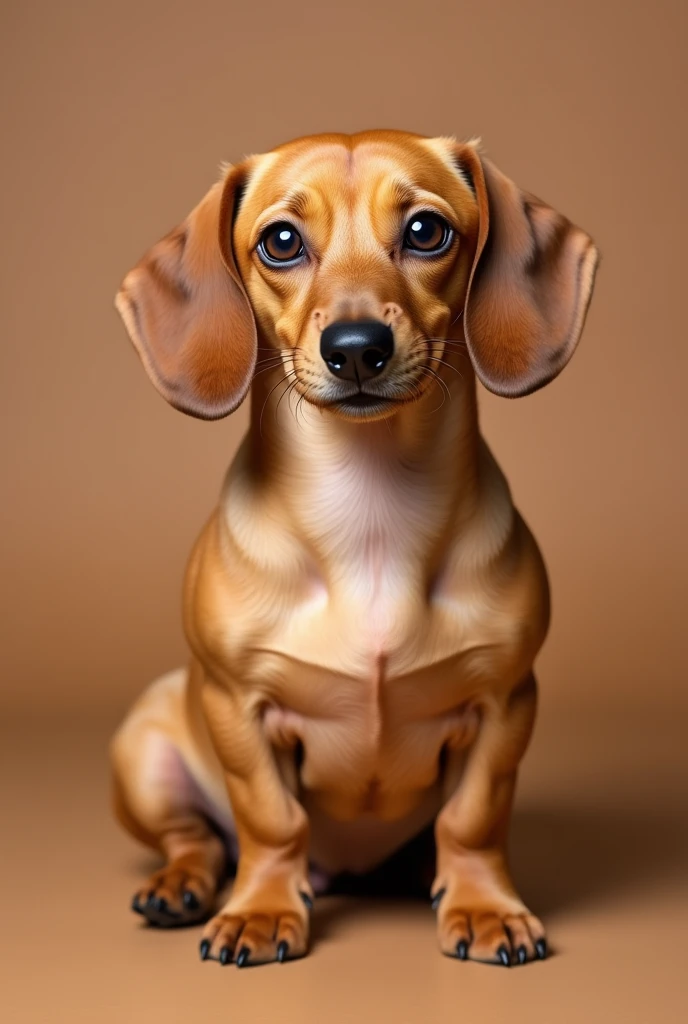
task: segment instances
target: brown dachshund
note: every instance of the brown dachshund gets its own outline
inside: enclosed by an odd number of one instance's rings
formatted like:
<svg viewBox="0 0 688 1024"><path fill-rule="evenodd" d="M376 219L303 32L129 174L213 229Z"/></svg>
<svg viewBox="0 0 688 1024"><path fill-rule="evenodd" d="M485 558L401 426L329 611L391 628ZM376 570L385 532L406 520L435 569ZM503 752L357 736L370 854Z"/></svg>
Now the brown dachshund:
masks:
<svg viewBox="0 0 688 1024"><path fill-rule="evenodd" d="M547 956L544 928L521 901L510 878L505 849L518 766L529 741L537 705L533 663L548 630L549 602L546 572L535 541L512 503L508 484L478 430L475 376L499 396L523 396L552 380L570 359L580 336L592 290L598 252L588 235L534 196L521 190L480 154L478 145L389 131L304 138L229 168L182 224L151 249L125 279L115 302L153 384L175 408L209 420L232 413L251 389L250 427L226 477L221 497L191 556L185 582L184 623L192 654L190 666L159 679L141 697L112 741L116 812L129 832L164 855L165 865L137 892L133 907L155 925L181 925L207 919L200 956L241 966L300 957L307 951L311 902L339 872L366 873L434 823L437 858L432 891L442 953L506 966ZM239 858L229 902L213 917L215 897L229 863Z"/></svg>

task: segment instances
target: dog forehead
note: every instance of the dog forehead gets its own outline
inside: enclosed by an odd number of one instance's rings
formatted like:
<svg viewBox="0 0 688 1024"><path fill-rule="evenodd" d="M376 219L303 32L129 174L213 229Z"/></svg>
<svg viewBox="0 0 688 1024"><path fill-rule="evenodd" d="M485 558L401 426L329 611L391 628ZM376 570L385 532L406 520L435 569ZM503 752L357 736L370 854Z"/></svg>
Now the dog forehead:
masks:
<svg viewBox="0 0 688 1024"><path fill-rule="evenodd" d="M374 131L350 135L329 135L311 136L288 143L256 159L244 198L245 205L253 216L277 203L288 199L297 202L302 197L306 206L308 197L317 205L353 204L369 198L380 204L393 205L405 191L414 188L449 196L460 180L447 155L436 146L438 141L401 132Z"/></svg>

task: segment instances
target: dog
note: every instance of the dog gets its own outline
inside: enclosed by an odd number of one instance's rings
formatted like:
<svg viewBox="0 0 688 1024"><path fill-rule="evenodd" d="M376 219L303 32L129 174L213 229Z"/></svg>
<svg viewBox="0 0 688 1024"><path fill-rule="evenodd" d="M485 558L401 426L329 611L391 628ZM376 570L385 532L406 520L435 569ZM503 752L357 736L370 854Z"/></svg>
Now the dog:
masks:
<svg viewBox="0 0 688 1024"><path fill-rule="evenodd" d="M483 156L480 144L383 130L305 137L228 167L185 221L151 249L123 281L115 305L157 391L181 412L210 420L227 416L251 393L250 425L225 479L219 502L191 554L184 585L184 625L191 653L189 665L154 682L134 706L111 742L115 812L128 832L163 855L166 864L136 892L132 908L158 927L204 922L200 958L243 966L295 959L307 953L312 902L341 873L364 875L429 828L437 852L430 892L442 954L510 967L548 956L544 925L522 902L509 875L506 842L518 769L537 713L533 664L549 626L547 573L535 541L513 504L507 483L478 429L476 377L495 394L515 398L542 388L562 370L577 346L592 293L599 253L588 235L541 200L523 191ZM235 867L230 900L215 914L218 886Z"/></svg>

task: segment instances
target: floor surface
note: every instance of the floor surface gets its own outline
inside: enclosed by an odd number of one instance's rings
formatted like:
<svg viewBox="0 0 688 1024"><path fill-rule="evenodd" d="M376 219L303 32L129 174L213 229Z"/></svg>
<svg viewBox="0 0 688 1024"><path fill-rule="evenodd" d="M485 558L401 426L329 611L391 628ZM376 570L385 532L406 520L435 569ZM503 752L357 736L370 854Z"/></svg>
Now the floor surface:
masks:
<svg viewBox="0 0 688 1024"><path fill-rule="evenodd" d="M116 827L109 814L106 744L116 720L8 718L0 736L3 876L0 1017L8 1023L156 1024L283 1021L287 1024L343 1024L347 1022L549 1022L675 1022L688 1020L688 883L687 772L680 721L650 721L646 715L623 720L579 713L565 720L542 715L522 773L512 844L515 876L524 896L546 923L555 953L548 961L509 970L442 958L436 947L433 914L426 903L341 897L320 899L314 912L312 953L303 961L244 970L198 961L199 929L164 932L148 928L127 909L132 891L156 862Z"/></svg>

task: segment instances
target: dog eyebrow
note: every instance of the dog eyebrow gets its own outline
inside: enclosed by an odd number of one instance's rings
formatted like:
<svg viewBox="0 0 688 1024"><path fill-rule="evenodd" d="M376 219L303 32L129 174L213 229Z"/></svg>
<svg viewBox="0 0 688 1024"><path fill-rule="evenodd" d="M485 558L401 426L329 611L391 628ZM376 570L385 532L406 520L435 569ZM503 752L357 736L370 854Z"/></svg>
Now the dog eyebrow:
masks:
<svg viewBox="0 0 688 1024"><path fill-rule="evenodd" d="M400 178L393 178L388 184L391 194L398 205L403 209L408 208L416 202L417 196L417 189L407 181Z"/></svg>
<svg viewBox="0 0 688 1024"><path fill-rule="evenodd" d="M311 202L308 190L297 186L287 192L282 201L285 207L289 212L302 219L305 219Z"/></svg>

